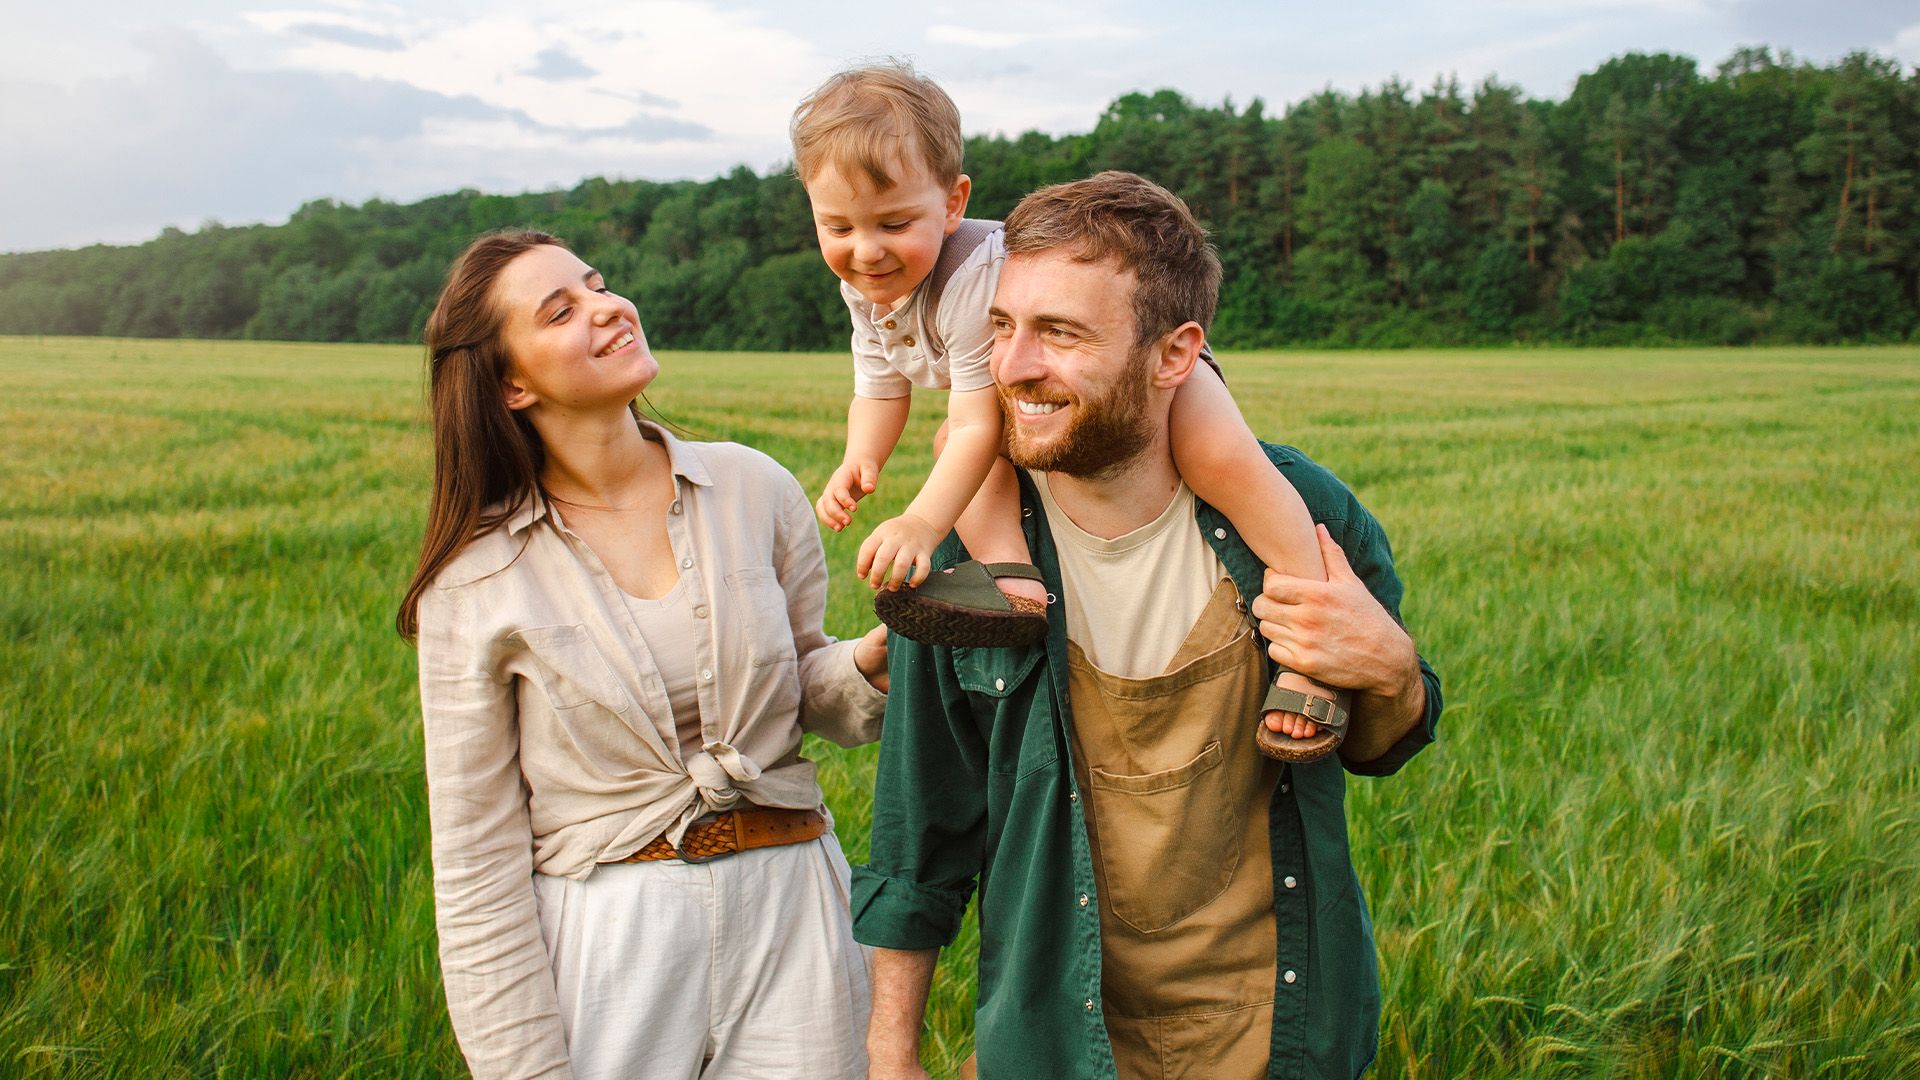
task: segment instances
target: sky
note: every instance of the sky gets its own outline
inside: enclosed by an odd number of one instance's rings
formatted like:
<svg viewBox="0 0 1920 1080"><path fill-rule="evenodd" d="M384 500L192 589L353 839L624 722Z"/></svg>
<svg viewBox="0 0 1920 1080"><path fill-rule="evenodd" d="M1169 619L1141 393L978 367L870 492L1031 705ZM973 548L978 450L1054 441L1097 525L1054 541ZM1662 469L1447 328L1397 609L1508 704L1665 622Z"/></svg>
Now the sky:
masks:
<svg viewBox="0 0 1920 1080"><path fill-rule="evenodd" d="M1563 99L1579 75L1628 50L1690 54L1707 73L1739 45L1766 44L1824 64L1859 48L1920 64L1920 6L1906 0L1490 0L1450 5L1401 0L1350 0L1346 3L999 0L903 5L725 0L610 0L551 8L499 0L292 0L294 7L215 0L30 4L11 0L0 45L0 252L143 241L170 227L281 221L312 198L411 200L468 187L499 194L571 186L582 178L708 178L742 164L762 172L787 160L786 123L797 100L834 70L864 58L907 57L955 97L969 133L1084 132L1124 92L1172 87L1205 104L1262 98L1273 111L1329 86L1351 94L1397 76L1419 88L1450 74L1467 86L1493 76L1536 97Z"/></svg>

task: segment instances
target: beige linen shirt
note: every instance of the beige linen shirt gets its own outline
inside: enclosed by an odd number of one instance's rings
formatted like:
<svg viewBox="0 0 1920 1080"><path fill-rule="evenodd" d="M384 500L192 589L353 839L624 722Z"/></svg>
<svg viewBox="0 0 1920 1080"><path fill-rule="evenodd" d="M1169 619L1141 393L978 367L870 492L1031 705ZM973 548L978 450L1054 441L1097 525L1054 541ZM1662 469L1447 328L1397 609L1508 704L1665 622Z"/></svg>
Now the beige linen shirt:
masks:
<svg viewBox="0 0 1920 1080"><path fill-rule="evenodd" d="M472 542L442 571L420 600L418 650L440 953L452 1024L475 1077L569 1076L567 1049L532 889L532 873L584 879L600 863L624 858L664 831L676 843L695 816L743 803L808 809L822 802L813 764L798 753L803 729L847 746L877 740L885 699L855 668L852 641L836 642L822 631L827 574L811 507L795 479L768 456L736 444L682 442L648 424L669 451L676 492L667 520L672 549L707 633L695 642L703 750L684 758L674 731L667 689L618 587L591 549L537 495L498 528Z"/></svg>
<svg viewBox="0 0 1920 1080"><path fill-rule="evenodd" d="M1006 255L1004 233L996 229L977 245L946 282L934 314L941 350L936 351L929 345L924 308L928 288L925 280L889 311L865 300L852 286L842 282L840 291L851 317L856 396L884 399L908 396L914 387L968 391L994 385L988 365L994 337L989 312Z"/></svg>

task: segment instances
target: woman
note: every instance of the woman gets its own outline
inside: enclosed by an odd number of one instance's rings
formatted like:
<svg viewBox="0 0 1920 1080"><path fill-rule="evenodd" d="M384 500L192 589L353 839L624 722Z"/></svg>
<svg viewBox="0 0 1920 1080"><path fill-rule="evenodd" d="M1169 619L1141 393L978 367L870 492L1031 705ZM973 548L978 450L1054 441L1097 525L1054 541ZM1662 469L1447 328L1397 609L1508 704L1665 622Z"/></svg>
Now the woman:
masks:
<svg viewBox="0 0 1920 1080"><path fill-rule="evenodd" d="M398 617L402 633L417 636L441 961L453 1027L475 1076L861 1077L868 991L863 956L850 937L846 865L824 812L813 766L797 753L803 728L847 746L877 739L884 699L885 639L880 631L837 644L822 633L826 571L811 508L796 481L772 459L739 445L686 443L641 420L631 404L658 372L633 307L551 235L521 232L484 236L458 258L427 327L435 453L434 487L422 558Z"/></svg>

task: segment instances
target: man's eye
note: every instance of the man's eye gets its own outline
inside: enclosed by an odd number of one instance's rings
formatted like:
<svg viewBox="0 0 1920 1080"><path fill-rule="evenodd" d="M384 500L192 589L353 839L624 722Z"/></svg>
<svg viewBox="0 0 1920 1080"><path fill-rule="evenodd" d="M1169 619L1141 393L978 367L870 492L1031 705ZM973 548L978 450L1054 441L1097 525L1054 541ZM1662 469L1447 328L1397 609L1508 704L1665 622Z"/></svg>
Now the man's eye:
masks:
<svg viewBox="0 0 1920 1080"><path fill-rule="evenodd" d="M1048 335L1056 340L1069 340L1075 337L1072 332L1064 328L1055 326L1057 327L1049 327L1046 332Z"/></svg>
<svg viewBox="0 0 1920 1080"><path fill-rule="evenodd" d="M991 324L994 333L998 336L1006 336L1011 334L1013 328L1010 320L1000 319L994 319Z"/></svg>

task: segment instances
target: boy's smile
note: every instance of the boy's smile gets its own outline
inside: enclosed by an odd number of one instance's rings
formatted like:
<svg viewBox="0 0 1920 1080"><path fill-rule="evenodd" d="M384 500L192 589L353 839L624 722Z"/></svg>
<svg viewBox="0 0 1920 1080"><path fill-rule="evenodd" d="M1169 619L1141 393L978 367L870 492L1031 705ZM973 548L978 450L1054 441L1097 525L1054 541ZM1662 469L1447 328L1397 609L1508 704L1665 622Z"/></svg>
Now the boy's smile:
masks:
<svg viewBox="0 0 1920 1080"><path fill-rule="evenodd" d="M897 160L890 171L894 185L880 191L866 175L847 176L831 163L824 166L805 184L812 208L822 255L831 270L870 303L892 310L932 272L945 237L956 229L963 218L971 180L962 174L949 186L932 179L921 165Z"/></svg>

